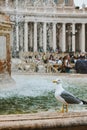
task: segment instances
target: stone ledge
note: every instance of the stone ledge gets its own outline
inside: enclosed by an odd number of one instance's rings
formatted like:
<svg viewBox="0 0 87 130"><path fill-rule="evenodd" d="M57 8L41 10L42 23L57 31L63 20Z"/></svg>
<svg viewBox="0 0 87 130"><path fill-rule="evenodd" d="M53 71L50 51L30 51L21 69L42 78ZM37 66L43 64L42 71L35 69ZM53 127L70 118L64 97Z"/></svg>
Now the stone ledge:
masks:
<svg viewBox="0 0 87 130"><path fill-rule="evenodd" d="M76 130L76 128L80 130L86 130L87 128L87 112L76 112L66 113L62 114L64 113L50 112L41 112L43 113L29 114L24 114L20 115L22 114L14 115L1 115L0 118L0 130L20 130L18 129L24 130L28 129L29 130L36 129L40 130L38 129L44 130L42 129L52 130L61 128L61 130L68 130L69 127L70 129L71 130Z"/></svg>

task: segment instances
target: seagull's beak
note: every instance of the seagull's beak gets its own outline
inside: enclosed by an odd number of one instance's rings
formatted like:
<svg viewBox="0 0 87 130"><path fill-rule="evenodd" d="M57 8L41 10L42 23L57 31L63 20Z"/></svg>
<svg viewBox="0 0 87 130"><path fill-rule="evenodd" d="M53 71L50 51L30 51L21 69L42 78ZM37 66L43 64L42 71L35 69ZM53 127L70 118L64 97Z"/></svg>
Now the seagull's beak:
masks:
<svg viewBox="0 0 87 130"><path fill-rule="evenodd" d="M57 83L57 81L55 80L53 80L53 83Z"/></svg>

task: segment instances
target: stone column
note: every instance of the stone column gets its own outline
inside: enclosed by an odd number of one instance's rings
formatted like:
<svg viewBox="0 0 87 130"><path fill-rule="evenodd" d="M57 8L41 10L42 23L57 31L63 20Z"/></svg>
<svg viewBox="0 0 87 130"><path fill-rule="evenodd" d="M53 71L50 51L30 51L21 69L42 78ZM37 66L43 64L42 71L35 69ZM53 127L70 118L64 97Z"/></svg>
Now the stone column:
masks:
<svg viewBox="0 0 87 130"><path fill-rule="evenodd" d="M51 47L52 49L53 45L53 36L52 29L49 29L48 34L49 32L48 36L49 34L49 47Z"/></svg>
<svg viewBox="0 0 87 130"><path fill-rule="evenodd" d="M75 24L73 22L72 27L72 51L75 52Z"/></svg>
<svg viewBox="0 0 87 130"><path fill-rule="evenodd" d="M43 46L42 43L42 38L43 40L42 35L42 26L40 26L39 38L39 46L42 47Z"/></svg>
<svg viewBox="0 0 87 130"><path fill-rule="evenodd" d="M19 27L17 22L16 27L16 50L19 51Z"/></svg>
<svg viewBox="0 0 87 130"><path fill-rule="evenodd" d="M62 28L62 49L61 47L63 53L64 52L66 51L66 25L67 24L63 23Z"/></svg>
<svg viewBox="0 0 87 130"><path fill-rule="evenodd" d="M18 21L17 14L16 16L16 50L19 51L19 30ZM15 5L16 10L18 7L18 0L14 1L16 2Z"/></svg>
<svg viewBox="0 0 87 130"><path fill-rule="evenodd" d="M27 52L28 52L28 24L25 20L24 27L24 51Z"/></svg>
<svg viewBox="0 0 87 130"><path fill-rule="evenodd" d="M32 22L30 25L30 47L33 47L33 42L32 39L33 41L32 37L33 39L32 35L33 31L32 30Z"/></svg>
<svg viewBox="0 0 87 130"><path fill-rule="evenodd" d="M70 29L69 28L68 37L68 51L71 52L72 50L72 33Z"/></svg>
<svg viewBox="0 0 87 130"><path fill-rule="evenodd" d="M16 8L18 8L18 0L15 1Z"/></svg>
<svg viewBox="0 0 87 130"><path fill-rule="evenodd" d="M34 52L38 51L37 50L37 22L35 22L34 25Z"/></svg>
<svg viewBox="0 0 87 130"><path fill-rule="evenodd" d="M5 0L5 7L8 8L8 0Z"/></svg>
<svg viewBox="0 0 87 130"><path fill-rule="evenodd" d="M43 26L43 47L45 53L47 48L47 43L46 30L46 23L44 23Z"/></svg>
<svg viewBox="0 0 87 130"><path fill-rule="evenodd" d="M53 49L55 52L56 48L56 23L53 23Z"/></svg>
<svg viewBox="0 0 87 130"><path fill-rule="evenodd" d="M10 33L10 38L11 48L12 50L13 44L13 28Z"/></svg>
<svg viewBox="0 0 87 130"><path fill-rule="evenodd" d="M19 39L20 47L20 51L22 52L24 48L23 47L23 38L24 40L23 36L24 38L23 34L24 36L23 32L23 28L24 24L22 22L20 29L20 35Z"/></svg>
<svg viewBox="0 0 87 130"><path fill-rule="evenodd" d="M82 36L82 41L80 46L81 48L80 47L81 51L81 52L85 52L85 23L82 23L82 34L81 38Z"/></svg>
<svg viewBox="0 0 87 130"><path fill-rule="evenodd" d="M79 51L81 51L82 38L82 24L79 31L79 41L77 45L76 43L76 47L78 48L75 48ZM76 42L77 44L77 40L76 38Z"/></svg>

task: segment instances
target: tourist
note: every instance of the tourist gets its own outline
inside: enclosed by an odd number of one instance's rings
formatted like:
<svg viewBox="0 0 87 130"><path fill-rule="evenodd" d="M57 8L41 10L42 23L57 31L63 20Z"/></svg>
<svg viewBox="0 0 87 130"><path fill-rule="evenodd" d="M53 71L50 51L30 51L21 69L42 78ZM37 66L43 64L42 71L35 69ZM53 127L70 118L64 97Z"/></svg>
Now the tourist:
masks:
<svg viewBox="0 0 87 130"><path fill-rule="evenodd" d="M58 71L61 71L62 69L63 60L62 62L63 58L61 57L58 58L60 59L56 62L58 65Z"/></svg>
<svg viewBox="0 0 87 130"><path fill-rule="evenodd" d="M83 54L81 54L79 58L76 62L75 65L75 69L77 73L87 74L87 59L85 59L85 55Z"/></svg>
<svg viewBox="0 0 87 130"><path fill-rule="evenodd" d="M45 53L43 53L42 59L45 64L48 63L48 59Z"/></svg>
<svg viewBox="0 0 87 130"><path fill-rule="evenodd" d="M62 71L60 72L63 72L70 73L70 69L72 69L73 68L70 63L70 57L71 56L67 55L65 56L64 56L63 60Z"/></svg>

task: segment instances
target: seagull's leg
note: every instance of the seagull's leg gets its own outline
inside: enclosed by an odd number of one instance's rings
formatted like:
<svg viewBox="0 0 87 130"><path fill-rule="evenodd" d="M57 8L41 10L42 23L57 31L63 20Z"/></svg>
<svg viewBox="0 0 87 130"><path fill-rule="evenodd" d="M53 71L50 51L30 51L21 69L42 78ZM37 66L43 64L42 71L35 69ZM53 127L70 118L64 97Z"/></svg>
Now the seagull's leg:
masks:
<svg viewBox="0 0 87 130"><path fill-rule="evenodd" d="M68 104L64 106L66 106L66 112L68 112Z"/></svg>
<svg viewBox="0 0 87 130"><path fill-rule="evenodd" d="M63 104L61 112L64 113L64 104Z"/></svg>

